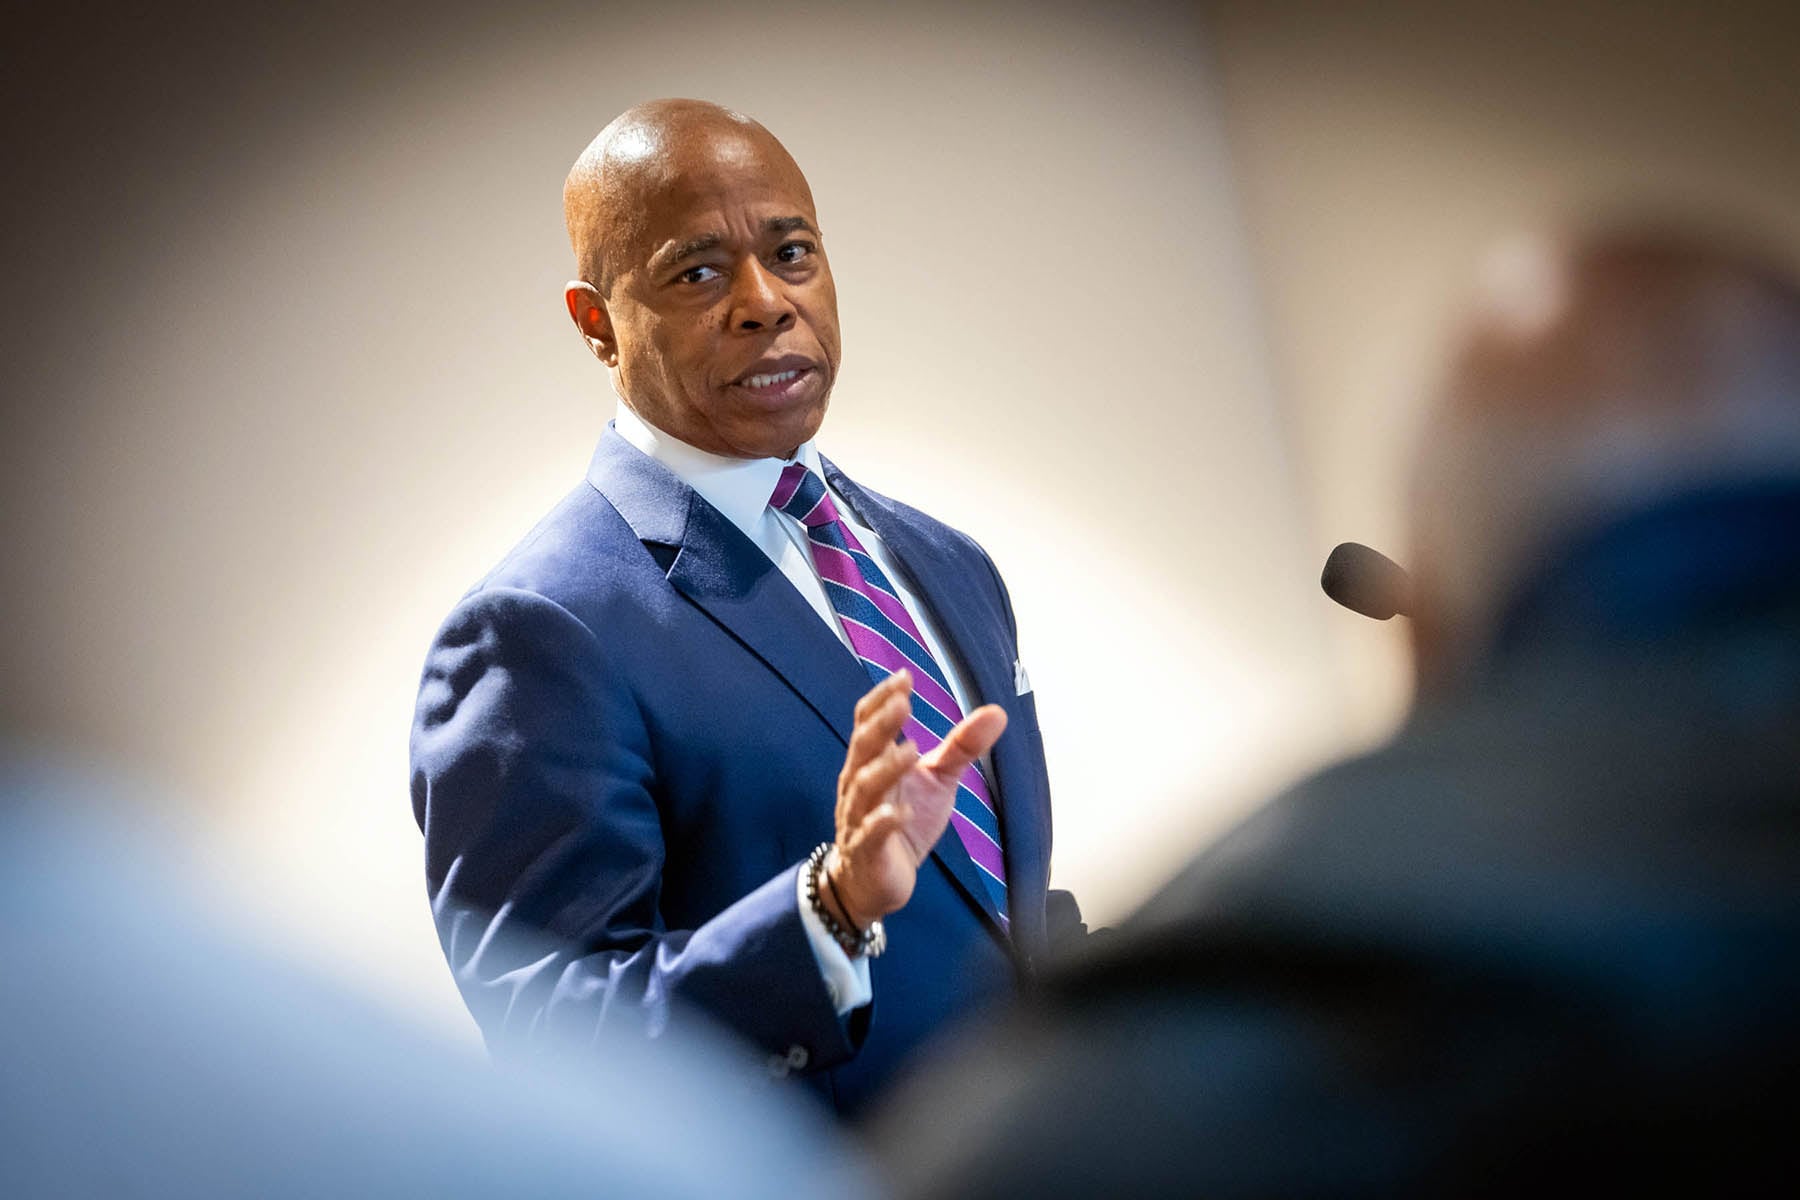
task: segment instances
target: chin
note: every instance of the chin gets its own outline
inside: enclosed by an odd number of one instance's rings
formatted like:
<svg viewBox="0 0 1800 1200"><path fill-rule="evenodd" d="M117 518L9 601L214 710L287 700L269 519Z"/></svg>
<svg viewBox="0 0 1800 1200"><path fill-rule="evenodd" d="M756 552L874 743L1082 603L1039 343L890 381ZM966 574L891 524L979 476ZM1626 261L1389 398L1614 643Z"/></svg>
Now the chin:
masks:
<svg viewBox="0 0 1800 1200"><path fill-rule="evenodd" d="M762 414L744 423L742 439L734 439L736 444L755 457L785 457L801 445L815 437L824 420L825 404L819 403L798 411L776 415Z"/></svg>

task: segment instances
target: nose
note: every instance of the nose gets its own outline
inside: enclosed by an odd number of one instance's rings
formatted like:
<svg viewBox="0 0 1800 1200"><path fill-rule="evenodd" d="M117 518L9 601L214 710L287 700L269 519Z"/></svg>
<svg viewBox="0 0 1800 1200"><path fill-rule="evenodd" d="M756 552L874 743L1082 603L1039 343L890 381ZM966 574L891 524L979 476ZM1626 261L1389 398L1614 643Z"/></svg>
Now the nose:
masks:
<svg viewBox="0 0 1800 1200"><path fill-rule="evenodd" d="M730 329L743 332L786 328L796 320L796 313L783 281L769 272L759 260L751 258L735 277L732 294L732 307L729 318Z"/></svg>

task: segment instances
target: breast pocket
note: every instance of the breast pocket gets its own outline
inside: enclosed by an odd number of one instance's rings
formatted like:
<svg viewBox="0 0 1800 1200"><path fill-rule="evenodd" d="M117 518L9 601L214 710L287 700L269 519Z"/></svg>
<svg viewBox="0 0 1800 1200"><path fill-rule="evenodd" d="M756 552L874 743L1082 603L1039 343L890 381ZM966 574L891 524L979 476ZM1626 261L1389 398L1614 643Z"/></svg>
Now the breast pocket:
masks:
<svg viewBox="0 0 1800 1200"><path fill-rule="evenodd" d="M1003 706L1009 715L1009 733L1020 733L1028 731L1035 736L1038 732L1038 717L1034 691L1011 697Z"/></svg>

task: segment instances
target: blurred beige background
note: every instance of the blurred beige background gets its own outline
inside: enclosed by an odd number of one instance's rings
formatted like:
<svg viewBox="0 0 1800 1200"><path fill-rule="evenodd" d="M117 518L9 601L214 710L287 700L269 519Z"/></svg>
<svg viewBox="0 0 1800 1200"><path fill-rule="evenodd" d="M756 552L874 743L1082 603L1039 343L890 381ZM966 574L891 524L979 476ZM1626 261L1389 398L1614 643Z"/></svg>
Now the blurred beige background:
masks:
<svg viewBox="0 0 1800 1200"><path fill-rule="evenodd" d="M783 138L812 179L839 288L847 353L820 445L855 476L970 530L1008 575L1049 749L1057 803L1056 875L1100 922L1115 919L1263 792L1391 727L1405 703L1402 632L1337 611L1316 590L1329 546L1353 538L1400 552L1403 465L1439 335L1473 254L1495 234L1568 208L1656 200L1702 207L1800 246L1800 45L1781 4L1710 6L1685 16L1637 5L1242 4L806 6L753 16L719 4L524 4L497 16L453 8L161 13L27 30L33 60L4 84L17 174L8 225L6 516L4 729L15 738L123 763L187 798L241 917L392 1004L473 1036L435 947L407 794L406 735L423 648L455 598L578 478L615 400L562 313L561 175L597 127L633 99L701 95L751 112Z"/></svg>

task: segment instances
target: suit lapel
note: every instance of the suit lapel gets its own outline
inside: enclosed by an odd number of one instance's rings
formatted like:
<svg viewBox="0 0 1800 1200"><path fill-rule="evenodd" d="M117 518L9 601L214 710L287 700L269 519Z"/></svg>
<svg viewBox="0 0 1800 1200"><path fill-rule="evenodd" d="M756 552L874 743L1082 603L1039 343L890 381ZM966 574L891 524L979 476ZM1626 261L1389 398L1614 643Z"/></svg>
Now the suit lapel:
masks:
<svg viewBox="0 0 1800 1200"><path fill-rule="evenodd" d="M808 704L846 746L852 729L854 704L871 686L867 673L760 548L680 479L625 441L609 425L590 466L588 479L615 507L664 566L670 583L770 668Z"/></svg>
<svg viewBox="0 0 1800 1200"><path fill-rule="evenodd" d="M590 483L609 500L664 569L671 584L762 661L818 714L846 746L852 731L854 706L872 684L866 670L762 551L687 484L624 440L609 424L587 471ZM824 472L834 488L850 500L899 561L979 702L997 702L1011 708L1012 690L1003 648L974 622L984 603L974 584L962 577L968 566L925 534L891 502L859 488L826 460ZM1032 822L1022 814L1010 822L1005 799L1006 779L1024 776L1023 747L1003 736L991 755L994 789L1001 805L1002 840L1009 881L1019 880L1028 858L1017 850ZM931 855L995 930L1002 928L977 869L958 836L941 836Z"/></svg>
<svg viewBox="0 0 1800 1200"><path fill-rule="evenodd" d="M905 570L913 590L920 597L963 677L973 687L975 703L996 703L1012 709L1013 688L1004 646L997 645L993 630L978 623L985 604L974 582L966 578L968 563L926 533L895 503L859 487L826 459L822 463L830 484L853 503L859 516L875 531ZM1000 811L1003 852L1010 894L1031 895L1030 887L1018 888L1026 858L1015 849L1031 823L1023 814L1010 813L1006 801L1007 780L1023 777L1025 748L1020 739L1002 736L990 755L993 788ZM998 914L960 837L947 831L932 853L996 929L1000 928Z"/></svg>

